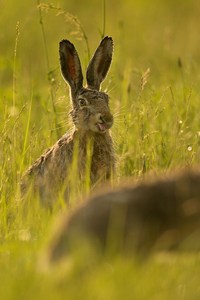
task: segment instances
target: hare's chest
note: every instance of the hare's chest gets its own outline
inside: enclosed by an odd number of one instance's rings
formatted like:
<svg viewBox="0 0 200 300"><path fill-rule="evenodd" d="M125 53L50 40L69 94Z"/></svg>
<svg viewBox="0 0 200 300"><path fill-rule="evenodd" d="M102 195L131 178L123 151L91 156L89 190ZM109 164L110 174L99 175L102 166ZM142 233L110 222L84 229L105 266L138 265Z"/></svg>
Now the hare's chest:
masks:
<svg viewBox="0 0 200 300"><path fill-rule="evenodd" d="M114 162L113 161L113 155L112 150L109 146L105 145L103 146L105 147L100 147L94 148L94 151L91 162L91 177L92 181L97 182L106 180L110 178L113 167Z"/></svg>
<svg viewBox="0 0 200 300"><path fill-rule="evenodd" d="M77 165L77 170L80 175L82 179L89 174L87 172L91 173L91 179L94 178L101 177L102 172L104 174L106 173L110 163L110 154L105 147L104 149L99 147L94 146L92 147L88 147L90 146L84 147L80 147L78 152L76 156L75 154L74 157L72 164L73 166Z"/></svg>

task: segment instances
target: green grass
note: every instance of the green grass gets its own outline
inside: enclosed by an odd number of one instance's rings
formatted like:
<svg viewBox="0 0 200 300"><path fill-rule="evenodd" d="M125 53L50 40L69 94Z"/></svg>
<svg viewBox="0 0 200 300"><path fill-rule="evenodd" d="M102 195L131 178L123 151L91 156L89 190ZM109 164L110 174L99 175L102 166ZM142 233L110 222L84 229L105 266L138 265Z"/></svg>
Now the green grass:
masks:
<svg viewBox="0 0 200 300"><path fill-rule="evenodd" d="M61 39L67 38L74 42L81 58L84 72L90 56L97 46L103 34L113 36L115 47L113 63L108 76L102 87L109 91L111 108L115 116L115 122L112 130L118 161L117 175L113 182L117 184L125 177L140 178L151 172L158 174L180 167L198 165L200 154L200 125L199 118L200 96L200 56L199 25L200 3L194 0L158 1L137 0L77 1L49 1L37 8L38 1L19 1L15 6L11 0L0 1L1 16L0 53L0 247L0 299L6 299L142 299L200 299L199 276L199 254L165 254L153 257L141 264L134 260L120 258L110 261L79 263L74 265L69 261L67 266L59 267L44 273L38 272L38 257L46 243L57 214L57 209L51 214L39 206L35 198L25 205L20 201L18 183L22 172L48 147L71 127L68 114L70 110L68 91L60 75L58 53L58 44Z"/></svg>

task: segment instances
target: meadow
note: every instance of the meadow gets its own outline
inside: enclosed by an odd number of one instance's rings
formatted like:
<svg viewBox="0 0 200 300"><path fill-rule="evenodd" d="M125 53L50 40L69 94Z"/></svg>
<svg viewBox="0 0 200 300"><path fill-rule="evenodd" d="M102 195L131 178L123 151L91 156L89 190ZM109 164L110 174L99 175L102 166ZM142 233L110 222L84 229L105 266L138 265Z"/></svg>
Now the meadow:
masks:
<svg viewBox="0 0 200 300"><path fill-rule="evenodd" d="M130 259L120 257L100 262L77 262L64 267L55 268L44 273L38 271L38 258L47 241L59 213L66 209L63 203L51 213L40 206L37 200L30 197L30 201L24 205L19 192L19 183L21 175L27 168L37 158L72 126L69 115L70 107L68 88L61 77L59 64L58 45L60 40L67 38L75 44L81 59L84 74L89 59L103 36L108 35L113 37L115 47L112 66L102 88L109 93L111 109L114 115L114 122L112 133L118 161L116 175L112 183L117 186L121 181L131 177L134 182L150 175L162 174L175 169L199 164L200 150L200 124L199 120L200 86L200 39L199 35L200 21L200 2L193 0L153 0L118 0L48 1L24 1L0 0L1 19L0 50L0 286L0 299L6 299L144 299L200 299L199 279L200 269L200 253L187 253L161 254L139 263L136 258ZM73 193L73 207L81 200L80 194Z"/></svg>

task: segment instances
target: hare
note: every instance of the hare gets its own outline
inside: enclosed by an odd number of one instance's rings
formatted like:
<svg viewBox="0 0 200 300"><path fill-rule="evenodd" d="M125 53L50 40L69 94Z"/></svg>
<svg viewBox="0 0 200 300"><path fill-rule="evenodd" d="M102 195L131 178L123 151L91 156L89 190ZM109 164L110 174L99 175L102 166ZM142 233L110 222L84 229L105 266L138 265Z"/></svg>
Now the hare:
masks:
<svg viewBox="0 0 200 300"><path fill-rule="evenodd" d="M65 134L49 149L27 170L22 178L21 185L22 192L24 193L31 183L34 191L38 193L43 204L51 205L59 191L64 188L65 192L65 198L67 198L68 192L67 180L71 169L73 158L74 149L77 149L77 166L78 174L74 174L75 177L84 180L88 155L87 151L89 142L92 146L90 168L90 182L92 186L100 182L109 179L115 167L115 159L112 139L109 130L113 124L113 116L109 108L109 96L104 92L100 91L100 86L107 74L112 60L113 48L113 41L111 37L106 36L101 42L89 63L86 74L87 87L83 87L83 78L80 60L74 45L69 40L62 40L59 45L60 62L62 75L70 88L70 95L73 108L70 113L74 124L74 128L71 134Z"/></svg>
<svg viewBox="0 0 200 300"><path fill-rule="evenodd" d="M186 241L193 236L190 247L195 248L195 243L199 242L200 224L200 172L193 170L170 176L170 178L160 178L153 181L140 183L136 185L125 186L99 195L95 195L85 202L70 215L68 211L62 218L54 236L48 246L48 262L53 263L61 260L77 249L84 248L81 245L89 244L92 248L100 250L100 253L105 253L106 249L112 249L112 253L116 254L123 253L144 255L143 257L155 250L166 250L175 249Z"/></svg>

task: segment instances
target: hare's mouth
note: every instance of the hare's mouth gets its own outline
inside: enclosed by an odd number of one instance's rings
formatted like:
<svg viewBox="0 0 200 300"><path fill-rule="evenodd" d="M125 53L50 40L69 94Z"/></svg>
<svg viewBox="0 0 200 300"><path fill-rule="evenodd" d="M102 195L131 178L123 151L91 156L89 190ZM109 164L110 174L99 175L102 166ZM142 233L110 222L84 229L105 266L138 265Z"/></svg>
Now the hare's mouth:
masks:
<svg viewBox="0 0 200 300"><path fill-rule="evenodd" d="M111 128L113 123L113 119L111 117L108 121L108 117L106 120L105 117L101 116L100 115L98 122L95 123L96 130L100 133L104 133Z"/></svg>
<svg viewBox="0 0 200 300"><path fill-rule="evenodd" d="M108 128L109 127L105 124L107 123L97 123L96 126L99 132L104 133Z"/></svg>

